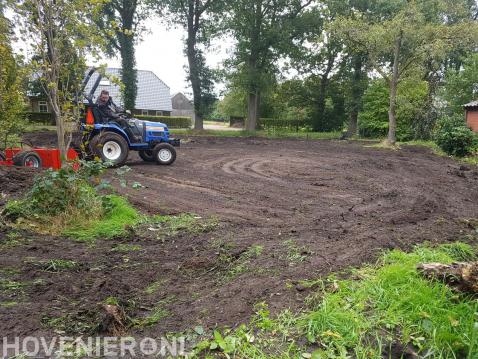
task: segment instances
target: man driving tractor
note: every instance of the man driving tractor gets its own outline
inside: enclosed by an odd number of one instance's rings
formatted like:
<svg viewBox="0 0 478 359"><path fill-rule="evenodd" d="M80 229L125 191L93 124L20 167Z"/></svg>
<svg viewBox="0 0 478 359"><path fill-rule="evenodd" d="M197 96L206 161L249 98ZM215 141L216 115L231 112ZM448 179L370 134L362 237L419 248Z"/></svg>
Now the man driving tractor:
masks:
<svg viewBox="0 0 478 359"><path fill-rule="evenodd" d="M111 122L115 122L126 132L130 139L134 139L136 143L137 142L142 140L136 136L132 130L123 113L125 111L114 103L107 90L102 90L98 98L96 103L99 114L102 122L106 123Z"/></svg>

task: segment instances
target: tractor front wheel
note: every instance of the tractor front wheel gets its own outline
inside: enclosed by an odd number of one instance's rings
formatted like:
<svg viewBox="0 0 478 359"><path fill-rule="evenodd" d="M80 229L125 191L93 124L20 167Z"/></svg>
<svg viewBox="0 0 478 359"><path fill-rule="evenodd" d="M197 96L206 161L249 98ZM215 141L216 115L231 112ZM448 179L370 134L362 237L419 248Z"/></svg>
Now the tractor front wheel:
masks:
<svg viewBox="0 0 478 359"><path fill-rule="evenodd" d="M161 143L157 145L156 145L153 150L153 155L156 162L161 165L170 165L175 161L176 157L176 152L175 148L171 145L167 143Z"/></svg>
<svg viewBox="0 0 478 359"><path fill-rule="evenodd" d="M146 162L154 162L155 160L155 158L152 150L140 150L139 153L138 153L141 159Z"/></svg>
<svg viewBox="0 0 478 359"><path fill-rule="evenodd" d="M116 167L124 165L128 157L129 153L129 149L127 141L120 135L112 132L103 133L96 136L91 140L90 144L96 155L100 157L103 162L108 162L112 163Z"/></svg>
<svg viewBox="0 0 478 359"><path fill-rule="evenodd" d="M13 164L17 166L26 167L39 168L43 165L41 159L37 153L33 151L24 151L26 152L21 152L16 155L13 159Z"/></svg>

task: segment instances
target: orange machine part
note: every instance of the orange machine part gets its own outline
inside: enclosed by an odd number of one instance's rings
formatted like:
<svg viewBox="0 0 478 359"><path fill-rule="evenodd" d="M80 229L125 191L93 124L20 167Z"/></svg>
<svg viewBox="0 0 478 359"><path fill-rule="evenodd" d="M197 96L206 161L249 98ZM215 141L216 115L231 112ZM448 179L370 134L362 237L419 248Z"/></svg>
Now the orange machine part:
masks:
<svg viewBox="0 0 478 359"><path fill-rule="evenodd" d="M89 107L87 108L86 119L86 124L89 125L94 125L94 119L93 112L91 107Z"/></svg>

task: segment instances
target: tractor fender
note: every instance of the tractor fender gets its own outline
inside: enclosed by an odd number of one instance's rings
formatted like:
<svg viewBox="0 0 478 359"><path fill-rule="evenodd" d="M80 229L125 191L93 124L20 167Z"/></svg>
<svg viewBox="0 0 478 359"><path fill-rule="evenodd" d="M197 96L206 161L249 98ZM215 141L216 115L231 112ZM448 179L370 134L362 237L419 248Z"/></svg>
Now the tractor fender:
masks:
<svg viewBox="0 0 478 359"><path fill-rule="evenodd" d="M129 147L130 145L131 147L131 143L128 137L123 129L122 129L118 126L114 124L97 124L99 125L95 125L95 127L91 134L91 138L101 134L104 133L108 132L112 132L116 133L120 135L127 141Z"/></svg>

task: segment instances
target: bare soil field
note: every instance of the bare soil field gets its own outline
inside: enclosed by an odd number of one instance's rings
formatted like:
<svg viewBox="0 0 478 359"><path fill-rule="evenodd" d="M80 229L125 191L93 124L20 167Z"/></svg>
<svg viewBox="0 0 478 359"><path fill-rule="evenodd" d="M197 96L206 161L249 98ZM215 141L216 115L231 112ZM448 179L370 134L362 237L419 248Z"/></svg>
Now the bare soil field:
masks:
<svg viewBox="0 0 478 359"><path fill-rule="evenodd" d="M358 142L283 140L191 137L184 141L174 166L165 167L144 163L133 152L128 163L132 170L126 176L127 181L141 183L143 189L117 187L117 191L143 212L151 214L193 213L207 221L216 218L219 224L214 230L178 231L158 238L157 233L147 228L133 229L128 237L111 240L98 240L94 246L69 240L4 229L0 231L0 283L11 283L0 291L0 307L0 335L50 335L59 330L70 334L101 333L99 314L98 304L111 297L118 298L131 318L144 318L156 313L162 318L153 324L129 327L127 334L159 336L167 332L181 332L200 325L206 328L234 326L248 321L256 303L266 302L274 312L287 308L299 310L310 290L298 282L374 261L380 252L392 248L409 249L415 244L427 241L434 243L458 240L472 240L476 234L470 220L478 217L478 168L461 165L451 159L435 156L427 148L405 147L398 151L369 148ZM52 259L74 260L79 265L69 270L54 272L41 270L37 264ZM31 138L46 144L54 142L49 133L40 133ZM4 179L13 176L9 171L1 171L1 193L10 191ZM125 252L115 250L120 245L137 246L137 250Z"/></svg>

